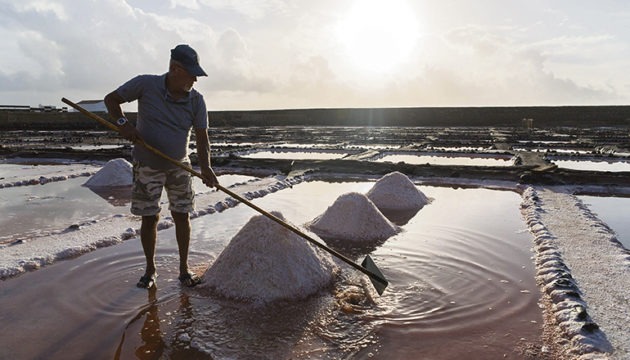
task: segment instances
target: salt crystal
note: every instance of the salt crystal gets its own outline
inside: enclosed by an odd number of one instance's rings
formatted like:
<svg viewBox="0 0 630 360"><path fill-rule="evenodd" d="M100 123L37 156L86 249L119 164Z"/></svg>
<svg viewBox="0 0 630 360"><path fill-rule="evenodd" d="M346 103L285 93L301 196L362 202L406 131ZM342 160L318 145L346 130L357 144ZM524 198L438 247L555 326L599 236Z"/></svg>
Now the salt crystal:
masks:
<svg viewBox="0 0 630 360"><path fill-rule="evenodd" d="M419 190L416 187L407 176L399 172L393 172L384 176L376 182L372 188L367 192L367 196L381 211L394 210L418 210L430 202L430 199Z"/></svg>
<svg viewBox="0 0 630 360"><path fill-rule="evenodd" d="M83 185L90 187L124 186L128 186L132 185L133 177L133 167L131 163L122 158L118 158L109 161Z"/></svg>
<svg viewBox="0 0 630 360"><path fill-rule="evenodd" d="M384 240L392 236L398 232L399 228L387 219L379 210L376 206L366 195L356 192L350 192L342 195L321 215L308 224L309 229L323 238L328 238L338 240L345 240L357 242L371 242Z"/></svg>
<svg viewBox="0 0 630 360"><path fill-rule="evenodd" d="M319 291L330 284L339 270L329 255L316 248L299 236L264 216L260 215L252 218L233 238L209 269L204 274L205 282L198 286L202 288L210 288L228 298L259 303L266 303L278 300L291 300L305 298ZM284 221L282 214L278 212L272 212L273 215Z"/></svg>

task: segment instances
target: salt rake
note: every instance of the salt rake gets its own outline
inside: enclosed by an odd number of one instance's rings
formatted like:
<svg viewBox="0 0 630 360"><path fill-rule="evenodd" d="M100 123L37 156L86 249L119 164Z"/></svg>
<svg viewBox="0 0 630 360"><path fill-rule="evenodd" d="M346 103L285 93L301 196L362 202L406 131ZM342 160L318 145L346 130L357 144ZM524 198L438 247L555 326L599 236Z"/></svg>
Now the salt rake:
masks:
<svg viewBox="0 0 630 360"><path fill-rule="evenodd" d="M369 277L378 294L382 295L389 283L368 254L360 265L359 265L342 254L332 249L317 241L299 229L255 205L248 200L218 184L217 183L216 188L253 209L282 226L300 236L308 241L338 258ZM180 162L172 158L138 138L133 143L143 146L150 151L193 175L203 179L202 174ZM65 98L61 98L63 102L110 129L119 133L118 127L99 116L83 108L79 105Z"/></svg>

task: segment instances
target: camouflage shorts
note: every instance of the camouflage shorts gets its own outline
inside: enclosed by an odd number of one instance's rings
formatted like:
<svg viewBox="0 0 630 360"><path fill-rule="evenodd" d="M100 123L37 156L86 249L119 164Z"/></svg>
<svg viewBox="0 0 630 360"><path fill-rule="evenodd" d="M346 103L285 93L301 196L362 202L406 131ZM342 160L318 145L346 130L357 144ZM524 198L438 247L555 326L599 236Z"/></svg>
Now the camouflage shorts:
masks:
<svg viewBox="0 0 630 360"><path fill-rule="evenodd" d="M169 202L169 210L181 213L188 213L194 211L194 192L192 188L192 180L190 174L186 171L179 168L164 170L159 170L134 162L133 167L133 177L134 179L132 192L131 213L136 215L147 216L159 214L161 210L160 203L163 188L165 187Z"/></svg>

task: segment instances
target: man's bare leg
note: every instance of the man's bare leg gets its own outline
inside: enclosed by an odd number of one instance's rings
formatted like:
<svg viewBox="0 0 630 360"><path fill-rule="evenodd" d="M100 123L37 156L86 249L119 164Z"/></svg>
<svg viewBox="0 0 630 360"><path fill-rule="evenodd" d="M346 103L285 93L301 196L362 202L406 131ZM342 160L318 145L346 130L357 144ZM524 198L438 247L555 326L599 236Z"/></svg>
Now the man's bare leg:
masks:
<svg viewBox="0 0 630 360"><path fill-rule="evenodd" d="M188 273L188 257L190 238L191 227L188 213L181 213L172 211L171 213L173 217L175 225L176 235L176 239L178 244L180 264L180 274L184 274Z"/></svg>
<svg viewBox="0 0 630 360"><path fill-rule="evenodd" d="M146 268L145 275L143 276L138 284L139 287L145 287L149 288L153 286L149 279L154 283L156 276L155 256L157 239L157 224L159 220L159 213L158 215L146 216L142 216L141 231L140 230L141 241L146 261Z"/></svg>
<svg viewBox="0 0 630 360"><path fill-rule="evenodd" d="M198 276L189 272L188 265L188 257L190 240L191 230L189 215L188 213L182 213L171 211L172 216L174 220L176 233L176 237L178 245L180 262L180 273L179 280L186 286L196 286L200 281Z"/></svg>

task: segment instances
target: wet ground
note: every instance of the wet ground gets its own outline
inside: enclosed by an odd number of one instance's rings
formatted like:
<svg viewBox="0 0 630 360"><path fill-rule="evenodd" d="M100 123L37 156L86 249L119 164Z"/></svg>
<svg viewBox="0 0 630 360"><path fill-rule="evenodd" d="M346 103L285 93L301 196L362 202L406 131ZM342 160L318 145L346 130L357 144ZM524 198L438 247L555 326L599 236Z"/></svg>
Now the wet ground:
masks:
<svg viewBox="0 0 630 360"><path fill-rule="evenodd" d="M459 127L453 128L413 127L252 127L238 128L213 128L209 129L212 146L213 164L230 172L237 172L243 169L263 169L285 173L295 170L311 170L337 172L342 168L349 169L348 173L381 174L400 169L404 174L434 178L454 178L461 177L490 180L520 181L526 183L608 185L630 186L630 177L625 176L630 162L630 142L627 128L560 128L548 129ZM5 158L73 159L80 161L104 160L121 157L130 158L131 146L110 131L65 131L7 131L0 134L2 145L0 152ZM570 166L563 166L563 161L570 161ZM576 169L573 162L579 162L580 167Z"/></svg>

